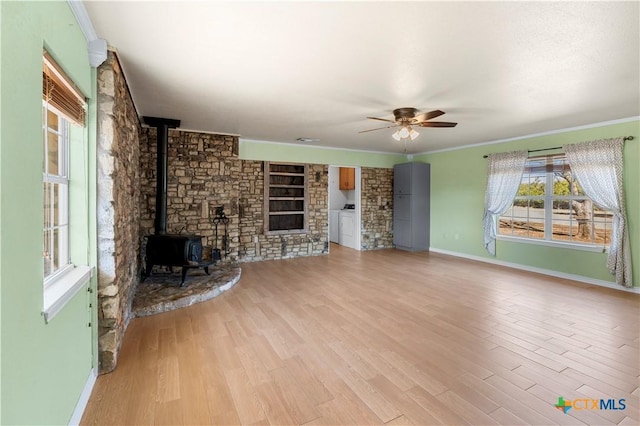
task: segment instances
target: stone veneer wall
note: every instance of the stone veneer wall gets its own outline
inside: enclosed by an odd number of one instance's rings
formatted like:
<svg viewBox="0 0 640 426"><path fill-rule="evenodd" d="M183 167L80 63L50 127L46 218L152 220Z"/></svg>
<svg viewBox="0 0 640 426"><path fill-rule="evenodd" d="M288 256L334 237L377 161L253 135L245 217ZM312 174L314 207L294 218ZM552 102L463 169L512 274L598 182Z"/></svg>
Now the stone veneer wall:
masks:
<svg viewBox="0 0 640 426"><path fill-rule="evenodd" d="M238 222L237 218L239 191L237 181L240 175L240 164L236 155L238 141L236 137L169 130L167 189L167 234L189 233L203 236L203 245L214 246L214 228L212 224L215 207L223 205L227 216L231 218L228 231L231 242L238 240ZM140 238L154 233L156 185L156 146L157 134L155 128L143 128L143 142L140 147L141 193L141 217ZM237 252L237 243L231 245L232 251Z"/></svg>
<svg viewBox="0 0 640 426"><path fill-rule="evenodd" d="M98 204L97 208L98 254L98 329L99 369L101 373L108 372L115 368L118 354L131 312L131 304L139 276L140 241L138 237L140 224L140 196L139 141L141 126L116 54L110 51L107 60L97 69L98 91L97 105L98 109L97 124L98 136L97 159Z"/></svg>
<svg viewBox="0 0 640 426"><path fill-rule="evenodd" d="M373 168L368 168L362 167L361 173L361 249L366 250L373 249L390 248L394 247L393 242L393 169Z"/></svg>
<svg viewBox="0 0 640 426"><path fill-rule="evenodd" d="M239 202L240 212L240 232L239 261L254 261L318 255L328 253L328 166L324 165L310 164L308 168L307 187L309 195L308 216L309 227L307 234L277 234L273 235L264 233L264 167L263 162L240 160L243 165L243 179L239 182L241 189L241 198Z"/></svg>
<svg viewBox="0 0 640 426"><path fill-rule="evenodd" d="M263 162L238 159L238 137L170 130L168 153L167 233L189 233L203 236L203 246L215 247L213 219L216 207L223 206L226 214L230 219L228 230L229 242L229 253L226 261L248 261L285 258L322 254L327 252L328 238L328 191L328 167L323 165L310 165L308 178L309 204L309 230L308 234L264 235L263 198ZM156 173L156 128L144 128L143 132L140 158L141 180L141 218L140 235L142 239L154 232ZM219 228L220 241L223 229Z"/></svg>

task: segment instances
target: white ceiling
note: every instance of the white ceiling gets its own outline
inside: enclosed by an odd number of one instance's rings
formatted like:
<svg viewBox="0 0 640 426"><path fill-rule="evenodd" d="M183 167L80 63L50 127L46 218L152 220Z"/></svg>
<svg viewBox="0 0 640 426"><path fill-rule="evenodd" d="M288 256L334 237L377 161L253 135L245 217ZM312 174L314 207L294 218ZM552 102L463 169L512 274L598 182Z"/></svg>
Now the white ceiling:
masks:
<svg viewBox="0 0 640 426"><path fill-rule="evenodd" d="M387 152L404 152L404 144L391 139L392 129L360 134L361 130L384 126L383 122L365 119L369 116L391 118L394 107L414 107L422 111L441 109L447 114L435 120L459 122L456 128L419 128L420 138L407 144L407 152L416 153L510 138L640 115L640 2L326 2L84 1L97 33L118 51L139 115L181 119L183 129L239 135L246 139L294 143L297 137L321 138L315 145Z"/></svg>

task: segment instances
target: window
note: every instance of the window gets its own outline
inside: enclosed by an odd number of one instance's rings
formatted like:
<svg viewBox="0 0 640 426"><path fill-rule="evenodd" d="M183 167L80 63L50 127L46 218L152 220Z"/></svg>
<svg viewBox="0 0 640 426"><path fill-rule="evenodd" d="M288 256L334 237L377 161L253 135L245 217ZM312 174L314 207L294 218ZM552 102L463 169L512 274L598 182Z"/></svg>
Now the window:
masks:
<svg viewBox="0 0 640 426"><path fill-rule="evenodd" d="M69 263L69 231L68 198L69 190L68 167L68 149L69 145L68 134L69 123L48 103L44 101L43 112L43 138L44 142L43 181L44 231L44 275L45 279L49 278L65 268Z"/></svg>
<svg viewBox="0 0 640 426"><path fill-rule="evenodd" d="M48 54L44 52L43 59L42 142L43 198L43 283L43 313L46 322L50 321L80 289L88 283L91 275L91 270L89 266L87 233L88 229L88 159L86 145L86 130L84 126L86 110L86 103L81 93Z"/></svg>
<svg viewBox="0 0 640 426"><path fill-rule="evenodd" d="M499 219L499 235L538 240L583 245L609 246L612 226L612 213L596 206L589 197L585 196L579 184L572 176L571 171L564 155L554 155L541 157L533 157L527 160L521 183L512 207Z"/></svg>
<svg viewBox="0 0 640 426"><path fill-rule="evenodd" d="M307 182L307 165L264 162L265 231L271 233L302 233L307 231L307 207L308 203Z"/></svg>

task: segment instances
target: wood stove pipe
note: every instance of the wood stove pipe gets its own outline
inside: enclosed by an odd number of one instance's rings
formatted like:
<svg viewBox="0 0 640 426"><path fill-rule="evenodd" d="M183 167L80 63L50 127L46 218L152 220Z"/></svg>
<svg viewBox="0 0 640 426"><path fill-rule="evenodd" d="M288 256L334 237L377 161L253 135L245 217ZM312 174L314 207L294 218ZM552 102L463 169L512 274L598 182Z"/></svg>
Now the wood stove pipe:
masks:
<svg viewBox="0 0 640 426"><path fill-rule="evenodd" d="M176 128L180 126L180 120L143 116L144 123L157 129L157 154L156 177L156 200L155 235L165 235L167 226L167 186L168 164L168 132L170 128Z"/></svg>

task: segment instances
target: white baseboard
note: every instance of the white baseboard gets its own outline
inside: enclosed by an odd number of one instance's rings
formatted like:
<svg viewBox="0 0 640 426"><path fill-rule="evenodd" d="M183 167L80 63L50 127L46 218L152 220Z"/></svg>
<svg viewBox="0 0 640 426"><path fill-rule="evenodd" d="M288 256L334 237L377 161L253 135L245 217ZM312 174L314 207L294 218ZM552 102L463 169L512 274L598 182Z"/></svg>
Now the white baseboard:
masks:
<svg viewBox="0 0 640 426"><path fill-rule="evenodd" d="M637 294L640 294L640 287L632 287L630 288L621 286L616 283L573 274L570 274L557 271L508 262L457 252L430 247L429 251L433 252L493 264L526 271L538 273L564 279L572 280L594 285Z"/></svg>
<svg viewBox="0 0 640 426"><path fill-rule="evenodd" d="M97 378L97 373L94 367L90 372L82 392L77 403L70 420L68 425L75 426L80 424L83 414L88 402L90 397Z"/></svg>

